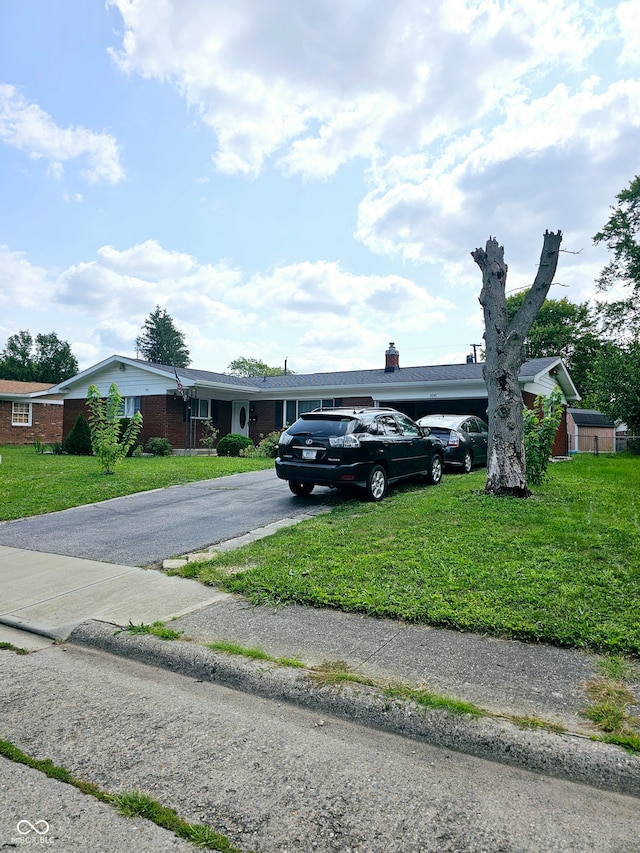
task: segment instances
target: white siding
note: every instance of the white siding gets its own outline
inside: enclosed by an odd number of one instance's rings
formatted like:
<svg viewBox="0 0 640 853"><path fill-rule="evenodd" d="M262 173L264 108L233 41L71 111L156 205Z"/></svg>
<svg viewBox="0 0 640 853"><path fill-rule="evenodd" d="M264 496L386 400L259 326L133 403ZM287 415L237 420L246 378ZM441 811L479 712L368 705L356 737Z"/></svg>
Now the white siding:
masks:
<svg viewBox="0 0 640 853"><path fill-rule="evenodd" d="M160 395L175 389L175 382L172 383L169 377L158 376L137 367L125 364L125 370L121 370L116 363L104 367L102 371L87 378L83 381L73 385L66 397L68 399L86 399L88 387L92 384L96 385L102 396L106 396L109 388L112 383L116 384L122 397Z"/></svg>

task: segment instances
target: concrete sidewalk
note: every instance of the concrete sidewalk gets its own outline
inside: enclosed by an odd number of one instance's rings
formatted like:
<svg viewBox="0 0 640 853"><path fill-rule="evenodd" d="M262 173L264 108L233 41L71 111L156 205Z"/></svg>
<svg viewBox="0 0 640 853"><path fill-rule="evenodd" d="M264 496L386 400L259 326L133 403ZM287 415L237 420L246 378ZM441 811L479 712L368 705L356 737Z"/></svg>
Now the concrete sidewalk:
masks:
<svg viewBox="0 0 640 853"><path fill-rule="evenodd" d="M523 643L303 606L253 607L242 599L179 577L170 577L151 569L147 570L0 546L0 640L33 650L42 646L43 637L91 646L147 664L335 714L465 752L640 796L640 757L627 755L622 749L589 740L594 731L581 714L587 703L583 684L597 673L597 657L586 652ZM400 683L475 704L487 714L480 717L422 710L411 703L390 703L380 688L344 685L340 692L319 688L312 678L312 667L326 662L344 661L353 672L387 683ZM299 658L305 669L289 669L212 651L203 644L220 640L260 649L276 658ZM175 642L114 631L114 626L165 621L183 636ZM518 725L515 717L565 729L564 734Z"/></svg>

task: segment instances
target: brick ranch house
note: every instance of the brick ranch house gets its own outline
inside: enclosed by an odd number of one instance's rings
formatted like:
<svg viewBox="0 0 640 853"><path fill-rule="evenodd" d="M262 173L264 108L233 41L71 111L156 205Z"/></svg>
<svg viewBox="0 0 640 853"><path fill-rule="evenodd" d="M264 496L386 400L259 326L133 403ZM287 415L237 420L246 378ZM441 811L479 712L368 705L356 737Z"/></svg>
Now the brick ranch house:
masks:
<svg viewBox="0 0 640 853"><path fill-rule="evenodd" d="M55 389L64 396L64 436L69 433L80 411L86 412L86 396L89 385L94 384L104 396L114 381L124 399L124 415L130 416L138 409L143 417L142 444L152 437L166 437L175 449L202 449L203 420L210 418L220 437L230 433L247 434L256 444L260 437L291 423L301 414L320 406L392 406L415 418L430 413L472 413L487 420L487 393L480 363L407 367L400 367L398 350L391 344L385 355L384 367L376 369L247 378L188 368L180 368L114 355L58 385ZM560 357L529 360L521 368L519 380L525 404L532 408L536 395L548 396L556 386L562 390L564 404L581 399ZM554 447L554 455L565 455L567 451L567 426L565 414Z"/></svg>
<svg viewBox="0 0 640 853"><path fill-rule="evenodd" d="M51 393L52 384L6 380L0 380L0 445L16 445L33 444L37 439L44 444L49 444L62 441L63 431L63 398L61 393Z"/></svg>

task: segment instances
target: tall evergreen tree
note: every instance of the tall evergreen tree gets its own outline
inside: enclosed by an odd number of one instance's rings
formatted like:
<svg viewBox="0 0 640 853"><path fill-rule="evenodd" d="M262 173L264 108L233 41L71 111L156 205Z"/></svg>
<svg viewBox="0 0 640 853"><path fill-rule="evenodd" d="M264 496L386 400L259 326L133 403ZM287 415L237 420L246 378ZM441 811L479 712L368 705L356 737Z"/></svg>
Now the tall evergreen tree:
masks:
<svg viewBox="0 0 640 853"><path fill-rule="evenodd" d="M187 367L190 362L189 351L185 343L184 336L175 326L173 320L166 310L157 305L155 309L144 322L142 333L135 341L140 355L149 362L180 367Z"/></svg>

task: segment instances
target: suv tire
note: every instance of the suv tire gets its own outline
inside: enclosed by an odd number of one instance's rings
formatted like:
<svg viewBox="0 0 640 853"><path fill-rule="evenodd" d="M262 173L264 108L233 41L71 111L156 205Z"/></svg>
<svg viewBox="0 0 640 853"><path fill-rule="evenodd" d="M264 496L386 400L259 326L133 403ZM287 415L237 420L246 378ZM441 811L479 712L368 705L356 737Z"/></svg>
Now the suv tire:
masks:
<svg viewBox="0 0 640 853"><path fill-rule="evenodd" d="M368 476L365 488L367 499L373 502L381 501L385 496L387 489L387 477L386 472L382 465L376 464L371 469Z"/></svg>
<svg viewBox="0 0 640 853"><path fill-rule="evenodd" d="M301 482L297 481L288 481L289 488L293 494L299 497L306 497L310 495L314 488L314 484Z"/></svg>

